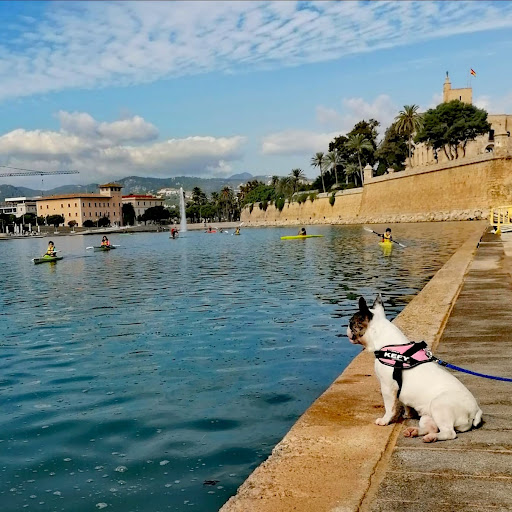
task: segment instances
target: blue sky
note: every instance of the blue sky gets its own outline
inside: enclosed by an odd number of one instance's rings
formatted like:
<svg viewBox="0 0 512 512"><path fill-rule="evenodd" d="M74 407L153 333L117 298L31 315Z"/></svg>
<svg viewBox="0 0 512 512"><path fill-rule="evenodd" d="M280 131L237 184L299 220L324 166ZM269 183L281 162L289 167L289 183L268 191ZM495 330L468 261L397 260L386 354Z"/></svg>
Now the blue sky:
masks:
<svg viewBox="0 0 512 512"><path fill-rule="evenodd" d="M137 175L164 177L183 175L215 177L246 171L255 174L288 174L292 168L300 167L310 176L316 175L309 162L316 151L327 151L328 142L336 135L349 131L356 121L373 117L381 121L382 134L402 106L416 102L423 110L439 103L445 74L449 70L453 88L466 86L470 67L478 73L472 81L475 103L493 113L512 113L512 69L507 65L512 48L512 3L479 1L407 2L250 2L16 2L0 2L0 164L41 170L78 169L81 174L44 179L48 187L65 182L87 183ZM40 179L0 178L0 182L29 186L40 184Z"/></svg>

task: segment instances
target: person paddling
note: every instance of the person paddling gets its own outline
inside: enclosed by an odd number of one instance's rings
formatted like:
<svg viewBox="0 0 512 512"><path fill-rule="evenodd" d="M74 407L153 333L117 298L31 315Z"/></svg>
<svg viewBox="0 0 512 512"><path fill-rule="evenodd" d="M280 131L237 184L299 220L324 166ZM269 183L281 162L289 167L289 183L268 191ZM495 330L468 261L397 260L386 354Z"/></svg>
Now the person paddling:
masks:
<svg viewBox="0 0 512 512"><path fill-rule="evenodd" d="M300 236L305 236L307 235L306 230L303 226L299 231L298 234Z"/></svg>
<svg viewBox="0 0 512 512"><path fill-rule="evenodd" d="M46 252L45 255L46 256L56 257L56 248L53 241L49 241L48 247Z"/></svg>
<svg viewBox="0 0 512 512"><path fill-rule="evenodd" d="M101 244L102 247L109 247L111 245L107 237L105 236L103 236Z"/></svg>
<svg viewBox="0 0 512 512"><path fill-rule="evenodd" d="M393 240L391 233L391 228L388 227L385 232L382 236L382 242L387 242L391 243Z"/></svg>

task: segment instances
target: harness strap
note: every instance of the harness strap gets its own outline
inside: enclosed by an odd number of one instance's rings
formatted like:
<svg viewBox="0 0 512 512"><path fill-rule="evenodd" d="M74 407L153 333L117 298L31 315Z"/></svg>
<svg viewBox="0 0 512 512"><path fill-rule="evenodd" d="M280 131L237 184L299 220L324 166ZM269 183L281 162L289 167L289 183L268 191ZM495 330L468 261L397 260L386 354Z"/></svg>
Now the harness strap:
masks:
<svg viewBox="0 0 512 512"><path fill-rule="evenodd" d="M404 361L397 361L393 371L393 379L397 382L398 386L397 399L401 393L402 385L402 374ZM421 341L416 343L404 352L403 355L409 357L421 350L422 350L428 347L425 341Z"/></svg>

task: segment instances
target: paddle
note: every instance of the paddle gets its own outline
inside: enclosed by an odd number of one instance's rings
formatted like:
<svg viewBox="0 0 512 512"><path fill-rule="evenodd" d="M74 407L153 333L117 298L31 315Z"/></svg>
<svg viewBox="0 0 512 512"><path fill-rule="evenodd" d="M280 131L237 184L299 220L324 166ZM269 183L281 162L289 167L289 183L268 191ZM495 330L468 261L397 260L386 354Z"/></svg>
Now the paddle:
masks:
<svg viewBox="0 0 512 512"><path fill-rule="evenodd" d="M363 229L367 231L375 234L379 236L379 237L383 237L383 235L376 232L375 231L365 227ZM395 243L404 248L406 248L406 246L399 242L394 240L390 240L394 243Z"/></svg>

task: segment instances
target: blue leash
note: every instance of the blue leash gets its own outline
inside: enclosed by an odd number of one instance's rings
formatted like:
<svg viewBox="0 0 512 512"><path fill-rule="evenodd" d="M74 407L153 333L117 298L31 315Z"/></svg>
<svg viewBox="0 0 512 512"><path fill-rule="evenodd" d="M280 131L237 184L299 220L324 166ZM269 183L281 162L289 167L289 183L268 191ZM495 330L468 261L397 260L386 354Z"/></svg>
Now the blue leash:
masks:
<svg viewBox="0 0 512 512"><path fill-rule="evenodd" d="M433 360L439 364L443 366L457 371L462 372L479 377L495 380L501 381L512 382L512 378L508 378L489 375L471 371L448 363L439 359L432 355Z"/></svg>

